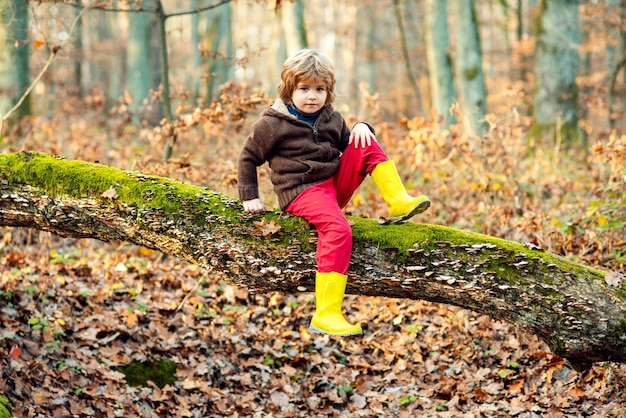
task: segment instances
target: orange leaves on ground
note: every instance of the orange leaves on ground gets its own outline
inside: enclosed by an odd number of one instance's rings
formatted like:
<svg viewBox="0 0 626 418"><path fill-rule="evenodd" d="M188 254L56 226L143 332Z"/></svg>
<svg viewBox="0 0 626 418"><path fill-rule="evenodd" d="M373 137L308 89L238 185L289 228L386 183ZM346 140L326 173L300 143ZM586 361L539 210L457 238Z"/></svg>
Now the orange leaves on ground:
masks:
<svg viewBox="0 0 626 418"><path fill-rule="evenodd" d="M131 311L123 311L122 314L125 318L126 325L129 327L133 327L137 324L138 320L138 315Z"/></svg>
<svg viewBox="0 0 626 418"><path fill-rule="evenodd" d="M11 348L9 352L10 356L14 359L18 359L20 356L22 351L18 346L14 344Z"/></svg>
<svg viewBox="0 0 626 418"><path fill-rule="evenodd" d="M55 238L56 263L40 263L42 246L29 246L19 251L24 262L0 272L3 286L12 271L14 288L11 303L20 305L20 318L0 299L0 318L6 336L20 331L20 354L8 344L0 345L0 365L5 379L20 390L8 393L16 405L28 404L43 412L55 405L56 415L71 415L75 404L103 415L115 404L124 416L173 416L184 413L190 416L251 415L260 410L279 416L307 416L344 410L356 416L425 416L439 411L454 416L480 411L489 416L496 407L520 417L534 408L537 415L548 414L548 405L557 404L563 412L575 414L583 404L609 411L620 405L624 395L619 379L598 368L581 383L561 359L550 354L542 343L506 324L453 307L422 302L349 296L344 306L348 317L369 327L364 338L335 338L309 333L307 329L314 306L313 295L258 294L232 286L194 266L134 247L83 242L79 245ZM116 367L155 357L170 359L179 363L174 387L131 388ZM27 330L23 322L38 312L47 312L49 330L42 339L42 331ZM34 280L33 274L41 278L39 294L28 295L22 280ZM27 403L18 393L36 393L38 402ZM78 274L78 263L88 263L90 274ZM72 402L55 404L60 392ZM17 368L20 379L12 378L11 368ZM618 378L624 374L620 366L613 371ZM271 223L261 221L260 228L268 228ZM39 371L25 375L27 368ZM6 266L7 252L0 264ZM16 416L24 412L17 405Z"/></svg>
<svg viewBox="0 0 626 418"><path fill-rule="evenodd" d="M8 267L15 267L20 265L24 263L24 256L21 252L17 251L11 251L6 257L5 261Z"/></svg>

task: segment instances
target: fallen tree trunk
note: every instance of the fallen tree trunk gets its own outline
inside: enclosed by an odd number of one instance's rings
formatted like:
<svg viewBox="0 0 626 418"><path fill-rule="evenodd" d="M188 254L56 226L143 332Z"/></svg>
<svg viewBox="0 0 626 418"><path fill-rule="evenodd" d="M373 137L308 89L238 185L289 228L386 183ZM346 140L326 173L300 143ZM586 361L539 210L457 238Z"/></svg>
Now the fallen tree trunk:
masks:
<svg viewBox="0 0 626 418"><path fill-rule="evenodd" d="M63 237L92 238L104 241L121 240L158 250L224 275L232 283L256 290L289 292L314 291L315 234L305 221L278 211L255 215L244 213L239 201L209 190L160 177L125 171L103 165L56 158L45 154L24 152L0 155L0 225L33 228L51 232ZM581 265L533 247L478 234L440 226L411 223L400 225L382 225L372 219L350 218L353 222L354 248L347 293L421 300L451 304L519 325L542 338L557 355L567 359L575 368L584 369L599 361L626 362L626 308L623 278Z"/></svg>

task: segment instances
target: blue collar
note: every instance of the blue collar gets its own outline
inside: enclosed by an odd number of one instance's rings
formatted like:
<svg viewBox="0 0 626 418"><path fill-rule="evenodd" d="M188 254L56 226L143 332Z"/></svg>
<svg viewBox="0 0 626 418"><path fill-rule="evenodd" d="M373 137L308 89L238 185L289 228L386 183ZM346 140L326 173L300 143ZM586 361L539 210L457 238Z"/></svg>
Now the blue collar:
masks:
<svg viewBox="0 0 626 418"><path fill-rule="evenodd" d="M293 103L288 105L288 109L290 113L299 119L306 122L313 127L318 117L323 110L323 108L312 114L308 114L301 111L295 107Z"/></svg>

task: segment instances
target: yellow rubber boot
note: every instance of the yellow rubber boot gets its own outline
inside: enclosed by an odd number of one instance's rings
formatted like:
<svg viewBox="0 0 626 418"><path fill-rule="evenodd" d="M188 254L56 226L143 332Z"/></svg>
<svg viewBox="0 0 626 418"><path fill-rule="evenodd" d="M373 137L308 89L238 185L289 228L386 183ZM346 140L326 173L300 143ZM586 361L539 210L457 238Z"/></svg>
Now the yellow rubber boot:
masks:
<svg viewBox="0 0 626 418"><path fill-rule="evenodd" d="M415 215L424 211L430 206L430 201L427 196L423 195L413 197L408 194L398 174L394 161L390 160L378 164L371 174L371 175L383 198L390 205L390 218L393 223L403 223Z"/></svg>
<svg viewBox="0 0 626 418"><path fill-rule="evenodd" d="M363 334L360 326L348 323L343 316L341 309L347 280L347 276L336 272L324 273L318 272L316 275L315 293L316 301L316 311L311 321L309 330L313 332L339 336L346 336Z"/></svg>

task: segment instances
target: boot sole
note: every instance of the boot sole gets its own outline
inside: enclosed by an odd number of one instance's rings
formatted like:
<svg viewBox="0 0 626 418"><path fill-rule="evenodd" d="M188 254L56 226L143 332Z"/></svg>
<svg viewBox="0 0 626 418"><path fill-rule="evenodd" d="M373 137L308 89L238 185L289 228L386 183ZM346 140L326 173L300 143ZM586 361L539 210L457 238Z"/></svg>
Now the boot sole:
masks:
<svg viewBox="0 0 626 418"><path fill-rule="evenodd" d="M414 216L418 214L423 212L429 208L431 203L430 200L424 200L416 205L410 212L404 215L390 218L391 222L395 224L399 224L404 223Z"/></svg>
<svg viewBox="0 0 626 418"><path fill-rule="evenodd" d="M332 333L316 327L312 325L309 326L309 331L316 333L328 335L339 336L344 336L363 335L362 331L358 332L338 333Z"/></svg>

